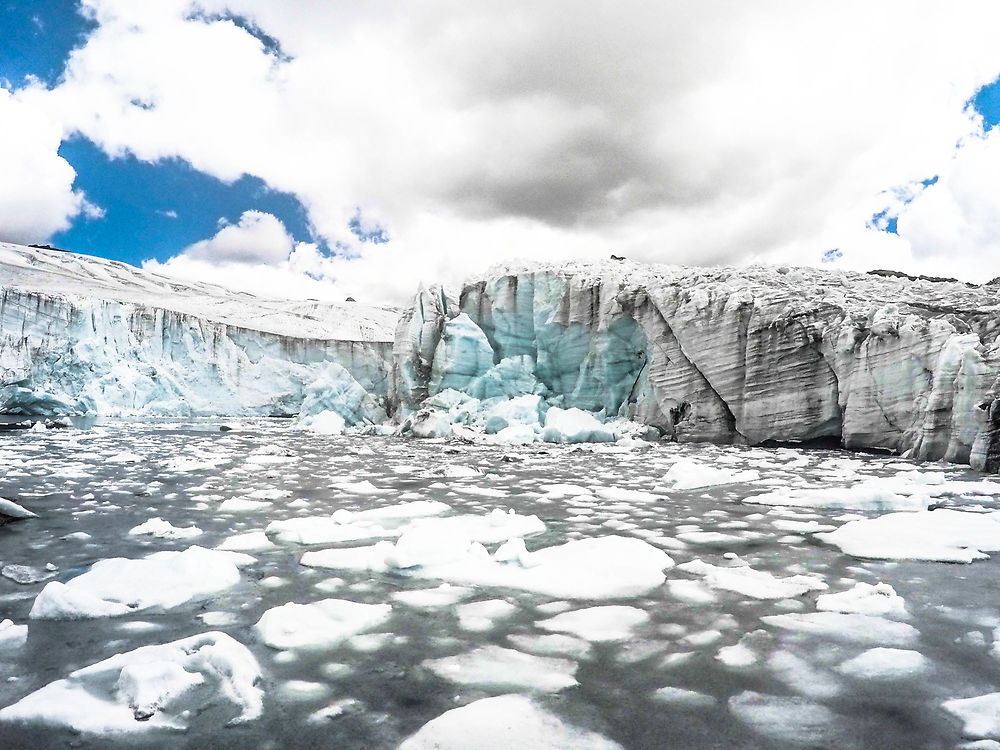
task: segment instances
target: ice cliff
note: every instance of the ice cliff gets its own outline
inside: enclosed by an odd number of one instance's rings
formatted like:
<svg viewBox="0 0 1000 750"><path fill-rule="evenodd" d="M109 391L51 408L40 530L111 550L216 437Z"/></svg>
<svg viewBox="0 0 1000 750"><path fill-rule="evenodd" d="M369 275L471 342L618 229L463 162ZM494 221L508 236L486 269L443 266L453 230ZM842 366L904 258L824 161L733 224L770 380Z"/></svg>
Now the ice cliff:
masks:
<svg viewBox="0 0 1000 750"><path fill-rule="evenodd" d="M209 415L306 415L317 430L330 431L394 418L402 432L425 437L456 435L471 427L507 443L609 441L626 435L722 443L827 441L858 449L883 449L921 459L966 463L991 472L1000 467L1000 287L892 275L766 267L704 269L639 265L627 261L497 267L450 295L439 287L422 288L408 308L265 299L204 284L188 284L114 262L51 250L0 244L0 414Z"/></svg>
<svg viewBox="0 0 1000 750"><path fill-rule="evenodd" d="M266 299L205 284L189 284L112 261L53 250L0 244L0 414L43 416L55 414L148 415L294 415L305 405L315 410L330 408L325 394L340 393L336 408L348 424L384 419L391 362L392 332L399 312L391 307Z"/></svg>
<svg viewBox="0 0 1000 750"><path fill-rule="evenodd" d="M456 298L435 287L420 291L397 325L393 358L393 404L416 434L441 434L448 423L468 421L517 397L532 395L539 400L536 432L545 428L548 408L585 410L603 421L618 417L642 423L675 440L744 443L827 440L855 449L883 449L927 460L942 459L996 472L1000 460L1000 287L891 276L795 268L681 268L613 261L597 264L507 266L466 283Z"/></svg>

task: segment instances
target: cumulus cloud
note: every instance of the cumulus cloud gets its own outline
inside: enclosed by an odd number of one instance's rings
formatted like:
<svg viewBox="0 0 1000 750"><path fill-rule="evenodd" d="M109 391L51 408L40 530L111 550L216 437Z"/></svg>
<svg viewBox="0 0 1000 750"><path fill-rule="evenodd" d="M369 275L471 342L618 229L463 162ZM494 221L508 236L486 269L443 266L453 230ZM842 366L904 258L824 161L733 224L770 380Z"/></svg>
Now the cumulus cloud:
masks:
<svg viewBox="0 0 1000 750"><path fill-rule="evenodd" d="M68 227L72 218L82 213L87 218L99 218L103 210L86 200L85 196L72 188L75 172L68 162L57 154L62 136L62 127L38 109L20 101L8 91L0 86L0 241L30 243L45 240L55 232Z"/></svg>
<svg viewBox="0 0 1000 750"><path fill-rule="evenodd" d="M966 101L1000 74L1000 48L995 42L1000 6L991 0L946 7L930 0L815 4L781 0L750 4L716 0L694 3L596 2L400 3L383 0L364 4L261 0L83 0L99 26L70 58L62 82L51 91L35 85L18 96L116 155L128 151L145 160L178 157L225 181L250 173L302 200L316 233L341 255L313 259L313 273L357 297L409 295L419 280L457 277L507 257L605 257L612 252L642 260L675 263L774 261L817 264L835 247L838 266L949 269L960 255L975 274L977 254L996 245L995 208L972 188L990 181L973 163L995 151ZM355 216L386 231L389 243L362 242L350 226ZM872 216L888 207L899 214L899 236L870 227ZM890 192L938 174L940 182L903 200Z"/></svg>
<svg viewBox="0 0 1000 750"><path fill-rule="evenodd" d="M181 254L190 258L215 263L230 263L265 264L285 261L293 248L293 240L280 220L269 213L251 210L242 213L237 224L229 224L223 221L220 229L213 237L194 243L186 248Z"/></svg>

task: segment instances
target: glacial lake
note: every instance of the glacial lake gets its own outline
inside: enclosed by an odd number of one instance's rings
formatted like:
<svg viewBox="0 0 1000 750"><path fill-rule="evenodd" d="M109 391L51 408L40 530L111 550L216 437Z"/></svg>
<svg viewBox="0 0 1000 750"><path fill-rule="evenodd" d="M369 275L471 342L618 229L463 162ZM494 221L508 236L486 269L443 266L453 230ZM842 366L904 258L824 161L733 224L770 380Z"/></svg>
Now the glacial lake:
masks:
<svg viewBox="0 0 1000 750"><path fill-rule="evenodd" d="M1000 691L1000 658L991 654L1000 617L1000 563L995 557L966 564L860 559L810 533L880 514L874 510L758 505L745 499L784 488L839 489L872 479L901 477L919 489L923 473L953 484L931 504L983 512L1000 509L1000 496L984 491L981 476L963 467L836 451L659 444L645 446L537 444L521 447L381 437L316 435L279 420L226 421L177 421L99 424L87 429L0 432L0 495L38 514L0 527L1 564L28 567L27 584L0 576L0 617L28 627L26 643L0 650L0 709L76 670L139 647L220 630L247 648L262 668L263 710L256 719L226 727L235 710L223 704L184 707L183 729L143 728L124 734L79 732L44 721L0 721L0 748L393 748L447 711L493 696L522 693L561 722L630 748L954 748L966 741L961 723L941 703ZM238 582L208 597L120 616L70 620L28 618L36 597L51 581L66 583L103 558L135 558L196 545L211 549L235 535L264 530L269 523L386 508L417 500L444 502L450 515L487 516L498 509L540 519L545 530L523 537L528 551L612 535L637 539L671 557L665 582L625 596L558 596L524 587L427 576L416 566L378 570L301 565L306 552L375 545L379 538L309 544L274 537L241 568ZM391 606L380 622L324 647L276 648L265 644L255 625L267 611L290 602L306 604L329 598ZM818 596L849 591L857 584L888 584L906 604L887 634L795 626L798 620L761 618L816 613ZM696 559L720 569L747 566L781 581L798 576L817 585L799 594L761 598L714 582L711 572L678 569ZM684 490L663 485L663 476L679 461L759 475L752 480ZM593 635L593 627L555 629L549 620L579 610L611 606L630 608L618 634ZM885 671L874 656L872 674L843 666L871 649L913 652L909 667ZM128 532L153 518L202 533L181 540ZM517 677L551 668L562 674L563 685ZM462 617L462 605L503 601ZM485 654L472 668L462 655ZM492 554L501 542L483 543ZM407 520L384 524L391 531Z"/></svg>

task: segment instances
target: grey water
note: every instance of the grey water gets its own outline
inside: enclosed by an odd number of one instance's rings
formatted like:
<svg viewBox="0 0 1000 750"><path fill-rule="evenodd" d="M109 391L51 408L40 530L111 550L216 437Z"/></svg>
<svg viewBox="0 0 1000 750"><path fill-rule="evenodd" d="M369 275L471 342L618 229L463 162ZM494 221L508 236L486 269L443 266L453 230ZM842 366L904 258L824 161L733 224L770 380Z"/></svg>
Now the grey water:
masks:
<svg viewBox="0 0 1000 750"><path fill-rule="evenodd" d="M679 599L665 586L631 600L571 602L573 608L613 603L639 607L651 616L628 640L594 644L576 672L579 685L535 698L552 713L630 748L952 748L963 743L961 727L939 707L944 699L990 693L1000 687L1000 661L989 654L994 624L1000 624L1000 563L995 559L965 565L857 560L821 542L774 528L781 517L841 524L844 510L774 509L740 502L748 496L803 480L830 487L910 469L945 472L954 480L982 478L960 467L908 465L899 459L834 451L655 444L646 449L538 444L520 447L305 433L277 420L242 421L221 432L218 420L96 424L87 429L0 432L0 494L36 512L39 517L0 526L0 563L31 566L51 578L25 584L0 576L0 618L30 625L25 647L0 654L0 708L78 668L147 644L164 643L210 630L223 630L248 647L264 669L265 712L259 720L228 728L213 709L195 715L185 733L155 730L118 737L77 733L45 726L0 723L0 748L391 748L449 709L498 692L449 683L421 664L429 659L463 653L485 643L511 647L508 635L534 635L549 598L516 590L484 589L471 599L505 598L518 610L483 633L462 629L452 608L420 609L394 604L391 619L377 630L394 634L365 651L345 644L287 661L257 639L252 628L265 610L289 602L306 603L328 597L314 584L335 575L344 581L334 596L369 603L390 601L392 592L436 586L439 582L388 573L318 570L298 565L303 551L317 548L285 543L253 555L258 561L243 570L241 583L220 595L159 614L71 621L28 621L32 601L48 580L68 581L102 558L139 556L196 544L211 548L235 533L261 529L271 520L396 504L401 494L446 502L457 512L483 514L499 507L541 517L548 530L525 540L530 551L580 538L620 533L670 541L691 528L726 535L703 543L670 543L664 548L678 564L696 558L721 565L733 551L754 568L780 575L818 574L835 593L860 581L889 583L904 599L930 669L911 680L861 681L838 674L833 667L867 648L849 641L768 628L759 618L787 611L814 611L815 592L790 601L761 601L727 590L700 604ZM546 497L540 486L558 483L652 491L674 459L682 457L760 472L763 481L683 492L662 491L656 502L607 500L583 515L566 500ZM745 690L824 705L832 718L804 733L793 710L750 724L732 711L726 701ZM759 628L768 631L770 652L791 653L804 668L791 675L761 663L736 670L715 658L717 651ZM290 492L264 512L219 513L220 501L265 488ZM126 533L152 517L204 530L199 538L173 541ZM668 685L714 696L715 704L677 705L656 700L655 691ZM326 685L325 695L303 698L281 688L293 679ZM246 461L252 452L266 444L289 462L265 467ZM359 497L333 487L339 482L368 480L383 493ZM476 466L483 476L448 479L441 470L447 465ZM320 723L308 719L318 709L343 699L343 712ZM998 509L1000 497L980 496L948 500ZM230 612L231 624L208 627L199 614ZM203 468L177 468L176 459L207 460ZM142 457L135 463L108 462L123 451ZM715 630L722 634L709 642L685 637ZM670 568L667 579L694 578ZM90 539L64 538L78 531Z"/></svg>

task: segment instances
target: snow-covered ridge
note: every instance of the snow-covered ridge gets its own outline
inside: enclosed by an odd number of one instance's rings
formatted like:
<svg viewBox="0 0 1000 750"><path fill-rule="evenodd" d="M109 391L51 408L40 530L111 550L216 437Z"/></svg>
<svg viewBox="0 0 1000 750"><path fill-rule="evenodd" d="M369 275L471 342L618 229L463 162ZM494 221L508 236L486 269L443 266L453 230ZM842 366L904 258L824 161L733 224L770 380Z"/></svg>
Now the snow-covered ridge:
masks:
<svg viewBox="0 0 1000 750"><path fill-rule="evenodd" d="M438 288L423 290L397 326L394 354L394 394L403 414L415 411L430 397L449 388L481 398L497 395L496 382L519 383L522 392L539 394L554 405L632 418L681 441L739 442L837 440L847 447L885 449L929 460L944 459L996 471L1000 457L1000 323L1000 288L802 268L688 268L613 262L553 265L519 264L498 267L466 283L457 300Z"/></svg>
<svg viewBox="0 0 1000 750"><path fill-rule="evenodd" d="M58 296L73 301L84 298L93 298L167 310L213 322L290 337L350 341L391 342L399 310L391 306L306 300L270 299L209 284L184 281L144 270L119 262L68 252L0 243L0 287L47 296Z"/></svg>
<svg viewBox="0 0 1000 750"><path fill-rule="evenodd" d="M378 418L378 402L388 395L394 308L364 305L268 300L203 284L186 284L119 263L57 251L0 244L0 413L35 415L86 413L106 415L294 415L321 384L355 382L356 390L372 394L363 411Z"/></svg>

